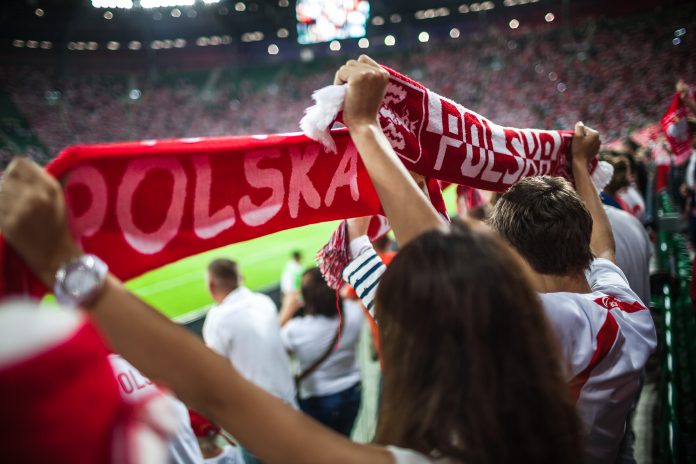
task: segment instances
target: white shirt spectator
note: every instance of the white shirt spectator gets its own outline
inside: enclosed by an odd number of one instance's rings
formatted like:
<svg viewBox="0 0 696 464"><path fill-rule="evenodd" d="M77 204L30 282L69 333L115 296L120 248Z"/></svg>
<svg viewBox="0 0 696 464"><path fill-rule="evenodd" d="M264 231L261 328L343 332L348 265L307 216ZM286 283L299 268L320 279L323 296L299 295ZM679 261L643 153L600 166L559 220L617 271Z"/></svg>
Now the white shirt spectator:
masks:
<svg viewBox="0 0 696 464"><path fill-rule="evenodd" d="M637 218L641 223L644 221L645 211L645 203L641 194L634 185L630 185L625 189L621 190L618 195L625 203L629 209L628 212Z"/></svg>
<svg viewBox="0 0 696 464"><path fill-rule="evenodd" d="M265 295L253 292L245 287L239 287L227 295L221 303L210 310L204 323L202 332L205 343L217 353L227 358L243 377L270 393L295 406L295 389L289 365L289 360L280 338L280 329L276 307L272 300Z"/></svg>
<svg viewBox="0 0 696 464"><path fill-rule="evenodd" d="M640 373L657 344L654 324L649 311L631 289L622 271L612 262L602 259L595 259L586 275L593 293L583 294L562 292L541 294L541 299L550 322L558 336L564 356L571 390L577 397L577 410L587 433L586 450L589 462L598 463L614 463L623 436L626 419L639 388Z"/></svg>
<svg viewBox="0 0 696 464"><path fill-rule="evenodd" d="M605 204L604 208L611 224L616 246L616 260L619 267L624 273L631 288L643 302L650 301L650 279L649 264L652 253L652 245L645 229L638 219L625 211Z"/></svg>
<svg viewBox="0 0 696 464"><path fill-rule="evenodd" d="M220 455L210 458L204 460L204 464L244 464L244 460L239 448L231 445L227 445L223 447L223 451Z"/></svg>
<svg viewBox="0 0 696 464"><path fill-rule="evenodd" d="M316 396L325 396L343 391L351 387L360 381L361 377L356 355L356 350L364 320L364 314L357 301L346 300L343 304L342 316L344 320L343 330L340 336L339 345L319 367L302 381L300 393L300 398L304 399ZM308 315L303 317L293 318L280 330L284 346L297 357L300 365L300 372L304 371L323 355L333 341L339 324L339 317L330 318L322 315Z"/></svg>
<svg viewBox="0 0 696 464"><path fill-rule="evenodd" d="M180 401L172 395L163 392L154 384L127 361L118 354L110 354L109 359L122 396L128 402L138 402L149 396L156 395L164 395L170 405L176 421L176 434L169 444L171 462L178 464L202 463L203 459L197 440L191 427L190 419L187 407Z"/></svg>
<svg viewBox="0 0 696 464"><path fill-rule="evenodd" d="M303 270L302 264L293 259L287 262L282 273L280 285L282 294L286 294L292 291L298 290L299 280Z"/></svg>

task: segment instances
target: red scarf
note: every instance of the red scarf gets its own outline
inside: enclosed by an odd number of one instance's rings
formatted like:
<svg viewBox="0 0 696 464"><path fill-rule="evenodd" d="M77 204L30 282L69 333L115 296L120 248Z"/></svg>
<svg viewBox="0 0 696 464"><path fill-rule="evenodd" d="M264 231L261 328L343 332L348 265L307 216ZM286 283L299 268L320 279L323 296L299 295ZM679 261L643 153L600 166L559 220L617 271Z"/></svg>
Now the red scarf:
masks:
<svg viewBox="0 0 696 464"><path fill-rule="evenodd" d="M692 138L687 122L688 111L686 106L682 101L678 92L674 97L666 113L661 119L661 123L662 129L674 155L674 162L677 167L687 162L692 152ZM696 94L692 86L689 91L689 97L693 99Z"/></svg>
<svg viewBox="0 0 696 464"><path fill-rule="evenodd" d="M381 207L373 186L346 129L330 131L337 153L332 154L303 134L286 134L136 142L68 147L46 169L64 184L71 232L86 251L100 256L119 279L126 280L179 259L219 247L307 224L380 213ZM571 132L504 128L438 95L419 84L391 70L392 77L380 113L380 124L407 168L430 179L431 196L437 209L444 213L444 205L432 179L436 179L501 192L523 177L544 174L569 176L568 161ZM42 293L42 287L13 252L0 241L0 293Z"/></svg>

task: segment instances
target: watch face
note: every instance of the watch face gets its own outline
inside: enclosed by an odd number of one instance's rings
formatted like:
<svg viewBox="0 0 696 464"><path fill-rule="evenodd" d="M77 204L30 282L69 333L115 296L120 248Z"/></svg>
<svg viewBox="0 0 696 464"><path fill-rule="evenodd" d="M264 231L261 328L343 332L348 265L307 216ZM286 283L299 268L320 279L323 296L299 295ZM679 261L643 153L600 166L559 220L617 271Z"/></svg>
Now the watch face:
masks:
<svg viewBox="0 0 696 464"><path fill-rule="evenodd" d="M93 271L85 267L81 266L67 273L64 284L64 288L68 294L78 298L91 292L100 284L99 276Z"/></svg>

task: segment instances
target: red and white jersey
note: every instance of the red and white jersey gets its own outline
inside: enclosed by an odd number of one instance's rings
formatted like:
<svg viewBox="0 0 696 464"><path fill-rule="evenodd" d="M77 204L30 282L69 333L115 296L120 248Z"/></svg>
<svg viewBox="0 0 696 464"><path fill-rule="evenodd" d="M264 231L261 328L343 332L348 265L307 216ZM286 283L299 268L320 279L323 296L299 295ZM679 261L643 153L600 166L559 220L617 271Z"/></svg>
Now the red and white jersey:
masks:
<svg viewBox="0 0 696 464"><path fill-rule="evenodd" d="M641 372L657 343L655 328L650 312L631 289L622 271L612 261L597 259L592 263L587 276L593 293L583 294L561 292L540 294L547 315L559 339L563 351L570 387L577 400L577 409L586 431L586 450L589 461L595 463L614 462L624 433L627 416L638 392Z"/></svg>

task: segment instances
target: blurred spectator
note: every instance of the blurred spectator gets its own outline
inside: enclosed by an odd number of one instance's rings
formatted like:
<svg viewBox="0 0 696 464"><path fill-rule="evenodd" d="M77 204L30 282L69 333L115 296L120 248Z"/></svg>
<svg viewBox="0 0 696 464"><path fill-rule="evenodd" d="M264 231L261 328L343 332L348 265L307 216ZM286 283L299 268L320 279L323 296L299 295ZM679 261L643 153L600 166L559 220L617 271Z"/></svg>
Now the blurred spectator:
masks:
<svg viewBox="0 0 696 464"><path fill-rule="evenodd" d="M288 315L301 305L296 304L291 308L285 307L280 321L284 323L281 332L284 345L299 361L300 372L297 376L299 391L299 404L302 411L339 433L349 437L359 410L361 398L361 375L357 362L356 351L365 317L357 301L343 301L336 296L336 292L327 286L319 269L315 267L306 271L302 276L302 296L304 303L304 316L290 319ZM343 308L339 319L338 306Z"/></svg>
<svg viewBox="0 0 696 464"><path fill-rule="evenodd" d="M238 372L248 380L291 405L295 406L295 389L291 374L288 357L281 340L276 306L270 298L260 293L255 293L244 287L236 263L228 259L215 259L208 267L208 284L210 295L216 304L209 312L204 323L202 331L205 343L214 351L228 359ZM258 462L257 458L242 448L245 464L251 464Z"/></svg>
<svg viewBox="0 0 696 464"><path fill-rule="evenodd" d="M300 287L300 280L303 269L301 262L302 262L302 254L298 249L292 252L292 258L286 263L281 276L280 284L281 294L284 295L298 291Z"/></svg>

